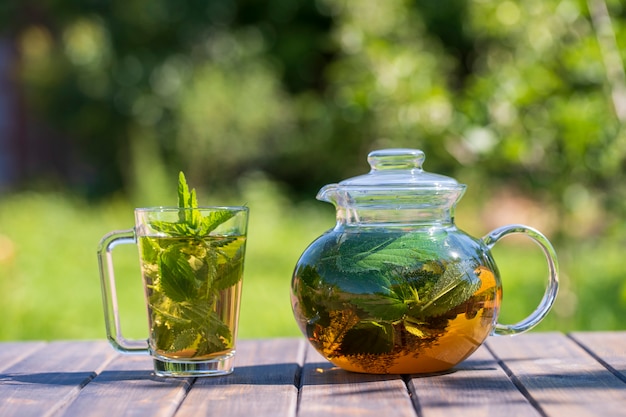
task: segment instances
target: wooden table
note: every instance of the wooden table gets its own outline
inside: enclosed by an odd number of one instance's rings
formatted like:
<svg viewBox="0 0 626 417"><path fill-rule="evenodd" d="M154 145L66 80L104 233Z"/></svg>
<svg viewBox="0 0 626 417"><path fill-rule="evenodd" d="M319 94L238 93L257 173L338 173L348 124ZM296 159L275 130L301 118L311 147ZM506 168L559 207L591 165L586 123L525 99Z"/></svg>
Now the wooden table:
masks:
<svg viewBox="0 0 626 417"><path fill-rule="evenodd" d="M507 416L626 416L626 332L591 332L565 335L558 333L532 333L514 337L492 337L472 356L449 373L433 376L364 375L346 372L335 368L321 357L302 339L243 340L239 342L235 372L229 376L212 378L157 378L151 372L152 362L148 356L120 356L104 341L0 342L0 416L178 416L324 416L374 416L379 417L428 416Z"/></svg>

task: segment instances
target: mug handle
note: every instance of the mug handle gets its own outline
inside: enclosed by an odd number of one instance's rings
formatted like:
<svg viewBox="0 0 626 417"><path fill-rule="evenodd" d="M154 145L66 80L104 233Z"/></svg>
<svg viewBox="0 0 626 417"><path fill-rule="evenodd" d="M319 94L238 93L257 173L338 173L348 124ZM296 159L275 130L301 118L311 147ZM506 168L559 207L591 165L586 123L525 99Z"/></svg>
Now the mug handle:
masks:
<svg viewBox="0 0 626 417"><path fill-rule="evenodd" d="M530 227L523 225L515 224L501 227L494 230L481 239L490 250L499 240L505 236L512 234L522 234L527 236L540 246L546 259L548 266L548 283L543 297L537 309L526 318L516 324L506 325L497 322L492 333L496 335L512 335L524 332L529 330L535 326L547 315L553 304L556 298L558 290L558 263L555 251L552 245L545 236L538 231Z"/></svg>
<svg viewBox="0 0 626 417"><path fill-rule="evenodd" d="M149 346L147 340L130 340L125 338L122 334L120 322L113 263L112 251L117 245L124 244L136 244L136 237L134 229L127 229L125 230L114 231L105 235L100 242L98 249L99 268L103 301L105 324L108 339L112 346L118 351L125 353L149 353Z"/></svg>

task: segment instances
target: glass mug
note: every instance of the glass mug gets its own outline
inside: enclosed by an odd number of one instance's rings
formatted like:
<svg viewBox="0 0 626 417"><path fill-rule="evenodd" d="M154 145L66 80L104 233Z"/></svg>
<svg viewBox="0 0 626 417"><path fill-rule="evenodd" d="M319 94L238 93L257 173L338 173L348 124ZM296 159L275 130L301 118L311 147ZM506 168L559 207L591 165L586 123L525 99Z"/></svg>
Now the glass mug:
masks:
<svg viewBox="0 0 626 417"><path fill-rule="evenodd" d="M98 255L107 337L114 348L121 353L147 353L153 357L155 373L160 376L207 376L224 375L233 372L248 221L248 208L242 206L186 208L170 207L135 208L135 228L110 232L102 238L98 250ZM112 251L118 244L138 244L141 271L148 315L149 335L148 340L129 340L124 338L121 332L114 273Z"/></svg>

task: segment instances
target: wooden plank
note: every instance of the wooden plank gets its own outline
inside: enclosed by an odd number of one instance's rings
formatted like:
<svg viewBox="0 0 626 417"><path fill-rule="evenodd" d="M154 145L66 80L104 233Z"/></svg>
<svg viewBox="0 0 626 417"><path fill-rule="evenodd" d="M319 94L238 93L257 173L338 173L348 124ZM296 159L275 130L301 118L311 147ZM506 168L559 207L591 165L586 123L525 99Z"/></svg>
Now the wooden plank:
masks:
<svg viewBox="0 0 626 417"><path fill-rule="evenodd" d="M176 417L197 416L227 416L256 417L295 416L297 410L298 386L301 367L304 359L305 339L295 339L242 340L238 343L234 374L213 378L199 378L178 411Z"/></svg>
<svg viewBox="0 0 626 417"><path fill-rule="evenodd" d="M0 371L1 371L10 367L21 360L46 346L46 342L38 341L32 342L4 342L0 343Z"/></svg>
<svg viewBox="0 0 626 417"><path fill-rule="evenodd" d="M487 346L503 364L521 389L538 405L546 416L604 416L623 416L626 409L626 385L572 340L560 333L535 333L512 337L496 337L488 339Z"/></svg>
<svg viewBox="0 0 626 417"><path fill-rule="evenodd" d="M371 416L380 417L386 415L392 415L396 417L415 417L416 413L407 388L401 376L397 375L373 375L348 372L335 367L316 352L313 348L308 348L302 375L302 382L298 412L298 417L363 416Z"/></svg>
<svg viewBox="0 0 626 417"><path fill-rule="evenodd" d="M64 411L63 415L75 417L90 416L149 416L153 417L166 416L172 416L192 385L192 378L162 378L154 375L152 358L147 355L119 355L96 377L83 389L75 400Z"/></svg>
<svg viewBox="0 0 626 417"><path fill-rule="evenodd" d="M619 332L575 332L570 335L576 342L580 344L598 360L621 379L626 382L626 330Z"/></svg>
<svg viewBox="0 0 626 417"><path fill-rule="evenodd" d="M3 371L0 375L0 415L25 417L30 416L45 416L54 414L65 407L77 396L81 389L93 379L98 371L102 367L114 356L114 352L105 341L91 342L67 342L61 341L48 344Z"/></svg>
<svg viewBox="0 0 626 417"><path fill-rule="evenodd" d="M446 417L457 415L461 415L465 417L482 416L532 417L541 415L516 387L503 370L488 349L482 346L469 358L454 368L451 372L443 373L438 375L414 376L409 380L409 387L421 417Z"/></svg>

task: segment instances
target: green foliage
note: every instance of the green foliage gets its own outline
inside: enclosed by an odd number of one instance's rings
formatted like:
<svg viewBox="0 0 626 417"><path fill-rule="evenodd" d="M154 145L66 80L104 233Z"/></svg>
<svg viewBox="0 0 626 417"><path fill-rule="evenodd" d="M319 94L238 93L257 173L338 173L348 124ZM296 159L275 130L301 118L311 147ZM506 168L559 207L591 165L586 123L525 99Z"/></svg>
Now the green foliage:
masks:
<svg viewBox="0 0 626 417"><path fill-rule="evenodd" d="M255 2L251 1L119 1L87 2L79 7L53 2L32 4L50 25L26 18L14 21L6 30L15 40L22 60L21 80L30 108L72 141L77 157L75 175L92 196L124 188L144 195L150 184L141 177L147 167L161 167L165 173L185 169L192 178L212 187L233 188L236 175L262 170L307 197L323 185L367 170L363 159L368 150L385 147L417 147L427 151L427 169L453 175L473 171L476 179L493 185L510 184L558 208L561 214L557 229L565 235L577 209L564 203L573 185L591 194L609 216L599 216L608 228L625 212L626 188L618 179L626 156L626 135L621 128L626 112L619 113L619 102L624 100L622 51L626 50L626 27L621 2L604 0L506 0L446 0L441 2L316 0ZM84 175L77 161L91 165L93 175ZM9 13L18 6L0 8L0 15Z"/></svg>

